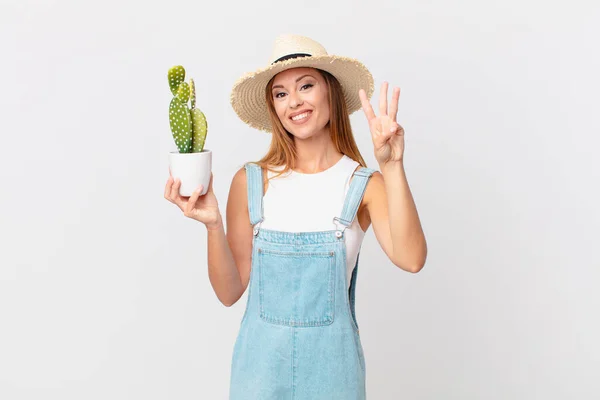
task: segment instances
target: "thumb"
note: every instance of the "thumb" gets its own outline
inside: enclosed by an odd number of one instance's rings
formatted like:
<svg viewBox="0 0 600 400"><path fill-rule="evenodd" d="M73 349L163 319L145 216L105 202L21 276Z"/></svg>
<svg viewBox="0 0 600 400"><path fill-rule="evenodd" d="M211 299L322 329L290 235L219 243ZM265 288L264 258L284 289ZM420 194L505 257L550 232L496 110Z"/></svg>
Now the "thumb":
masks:
<svg viewBox="0 0 600 400"><path fill-rule="evenodd" d="M192 194L189 198L185 206L184 213L187 216L191 216L200 195L201 189L202 191L202 186L199 186Z"/></svg>
<svg viewBox="0 0 600 400"><path fill-rule="evenodd" d="M209 183L208 190L206 191L211 192L213 191L213 174L211 171L211 175Z"/></svg>

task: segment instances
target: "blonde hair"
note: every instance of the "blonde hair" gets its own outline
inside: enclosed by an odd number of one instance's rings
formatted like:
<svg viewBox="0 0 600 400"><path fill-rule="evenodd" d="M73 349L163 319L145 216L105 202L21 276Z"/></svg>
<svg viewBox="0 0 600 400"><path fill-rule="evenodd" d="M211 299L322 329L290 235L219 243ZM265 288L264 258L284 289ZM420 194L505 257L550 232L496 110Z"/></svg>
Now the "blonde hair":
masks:
<svg viewBox="0 0 600 400"><path fill-rule="evenodd" d="M336 150L357 162L365 168L366 164L356 144L352 130L346 104L340 83L333 75L323 70L313 68L321 74L327 83L330 115L329 125L331 138ZM286 131L275 111L272 94L274 76L266 86L265 93L272 130L272 137L269 150L260 160L255 163L270 171L277 172L272 167L285 166L275 177L283 174L295 167L297 156L293 135Z"/></svg>

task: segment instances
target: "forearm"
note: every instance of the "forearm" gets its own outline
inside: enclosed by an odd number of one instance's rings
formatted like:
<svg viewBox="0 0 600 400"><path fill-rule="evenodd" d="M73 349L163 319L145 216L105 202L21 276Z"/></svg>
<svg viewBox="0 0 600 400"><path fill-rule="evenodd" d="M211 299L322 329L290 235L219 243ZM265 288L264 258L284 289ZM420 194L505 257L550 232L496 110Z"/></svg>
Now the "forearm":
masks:
<svg viewBox="0 0 600 400"><path fill-rule="evenodd" d="M393 248L393 260L396 265L402 265L408 270L418 272L424 265L427 253L426 242L414 200L409 187L405 173L403 161L389 163L380 167L384 180L388 204L389 222Z"/></svg>
<svg viewBox="0 0 600 400"><path fill-rule="evenodd" d="M222 220L220 217L218 222L215 226L207 227L208 269L209 279L214 291L219 299L224 305L229 306L233 304L240 298L243 291L240 275L235 263L225 232Z"/></svg>

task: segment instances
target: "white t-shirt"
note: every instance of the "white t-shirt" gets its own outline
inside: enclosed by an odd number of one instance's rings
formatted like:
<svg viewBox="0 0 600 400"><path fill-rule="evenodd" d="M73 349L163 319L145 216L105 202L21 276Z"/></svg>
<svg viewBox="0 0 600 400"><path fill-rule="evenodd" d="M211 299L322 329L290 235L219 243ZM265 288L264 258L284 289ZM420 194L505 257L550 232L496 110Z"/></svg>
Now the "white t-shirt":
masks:
<svg viewBox="0 0 600 400"><path fill-rule="evenodd" d="M342 224L337 225L333 221L333 217L340 217L353 172L360 164L349 157L344 155L336 164L324 171L311 174L307 174L291 171L269 181L268 187L263 198L263 215L264 219L261 224L261 228L287 232L308 232L334 230ZM343 232L347 251L347 283L348 287L364 235L356 216L351 225ZM272 177L276 174L269 170L268 177Z"/></svg>

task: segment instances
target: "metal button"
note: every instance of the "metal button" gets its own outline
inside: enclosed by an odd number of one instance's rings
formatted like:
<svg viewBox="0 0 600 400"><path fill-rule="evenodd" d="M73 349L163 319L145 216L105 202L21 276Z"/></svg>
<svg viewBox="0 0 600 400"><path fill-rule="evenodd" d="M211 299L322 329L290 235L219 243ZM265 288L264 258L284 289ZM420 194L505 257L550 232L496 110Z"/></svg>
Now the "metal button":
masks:
<svg viewBox="0 0 600 400"><path fill-rule="evenodd" d="M342 232L340 231L336 231L335 234L335 236L339 238L342 237Z"/></svg>
<svg viewBox="0 0 600 400"><path fill-rule="evenodd" d="M253 235L256 236L258 233L258 229L254 229L253 231Z"/></svg>

